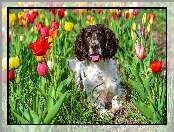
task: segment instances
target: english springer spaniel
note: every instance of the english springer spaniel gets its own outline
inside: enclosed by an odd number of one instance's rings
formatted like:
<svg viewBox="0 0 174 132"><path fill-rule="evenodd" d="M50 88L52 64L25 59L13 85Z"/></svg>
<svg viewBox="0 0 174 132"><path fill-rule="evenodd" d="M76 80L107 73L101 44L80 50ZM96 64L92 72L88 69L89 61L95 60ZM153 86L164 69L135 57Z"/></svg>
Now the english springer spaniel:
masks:
<svg viewBox="0 0 174 132"><path fill-rule="evenodd" d="M88 101L90 100L90 95L93 90L92 99L93 105L97 108L104 108L99 110L98 109L99 114L103 117L103 115L109 115L113 116L115 112L121 108L122 108L122 104L120 100L120 96L122 99L125 96L124 91L121 87L120 80L117 71L117 69L112 58L116 53L118 47L119 41L116 37L113 31L109 29L106 25L101 24L98 24L94 25L90 25L86 27L81 29L75 40L73 48L77 60L69 60L70 64L71 70L76 72L76 76L75 80L77 84L81 84L79 88L79 92L85 89ZM109 105L113 106L109 110L105 108Z"/></svg>

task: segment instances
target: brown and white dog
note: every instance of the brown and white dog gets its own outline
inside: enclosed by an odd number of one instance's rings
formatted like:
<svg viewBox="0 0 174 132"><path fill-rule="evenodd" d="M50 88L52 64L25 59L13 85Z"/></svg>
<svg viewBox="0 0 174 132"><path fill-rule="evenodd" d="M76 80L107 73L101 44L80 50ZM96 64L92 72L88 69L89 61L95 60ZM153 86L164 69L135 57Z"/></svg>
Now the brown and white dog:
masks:
<svg viewBox="0 0 174 132"><path fill-rule="evenodd" d="M104 115L112 115L118 110L122 107L122 104L119 97L124 95L124 91L121 87L120 80L119 76L117 72L117 69L112 58L116 53L118 47L119 41L116 37L114 32L107 27L106 25L101 24L97 24L95 25L90 25L86 27L81 29L75 40L73 49L77 60L73 60L69 61L70 63L71 69L76 72L76 82L78 85L81 81L82 82L81 86L79 90L83 89L84 86L86 91L86 93L89 101L90 97L90 94L93 90L92 102L93 100L93 105L97 108L104 108L99 110L98 111L101 116ZM108 105L111 104L112 108L109 110L106 109L107 104Z"/></svg>

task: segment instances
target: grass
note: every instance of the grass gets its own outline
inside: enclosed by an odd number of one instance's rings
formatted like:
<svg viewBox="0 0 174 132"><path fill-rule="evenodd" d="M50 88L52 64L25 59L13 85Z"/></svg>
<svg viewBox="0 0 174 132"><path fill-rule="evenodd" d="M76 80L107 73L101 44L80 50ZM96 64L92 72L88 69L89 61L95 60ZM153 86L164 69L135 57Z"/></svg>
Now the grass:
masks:
<svg viewBox="0 0 174 132"><path fill-rule="evenodd" d="M58 112L50 123L57 124L149 124L150 122L133 104L132 99L125 102L125 108L117 113L116 114L116 119L112 119L107 117L102 119L96 114L94 108L89 109L86 100L85 101L86 103L82 102L83 98L86 95L83 93L78 93L77 88L74 84L73 81L69 80L66 85L62 88L64 92L61 93L61 97L66 91L69 91L68 97L64 100ZM33 100L29 100L34 97L35 100L38 100L44 104L48 99L47 96L45 100L45 98L40 96L39 90L33 87L42 88L42 84L41 79L34 70L37 63L34 57L30 58L30 56L33 56L31 52L29 52L25 43L22 43L25 45L20 52L20 58L24 58L24 54L26 58L22 60L22 64L26 64L22 68L28 70L26 72L22 72L21 77L21 84L17 86L15 82L11 83L11 87L9 88L14 88L15 90L22 89L21 94L25 93L25 97L21 97L18 95L13 95L20 99L19 104L26 104L25 109L22 105L21 108L26 110L29 115L25 114L22 114L22 111L18 110L18 113L21 113L23 119L29 116L35 117L35 119L39 117L42 110L38 108L32 108ZM152 32L157 32L156 36L157 35L161 35L163 37L159 40L163 43L162 48L164 48L166 43L165 34L166 33L165 24L166 24L165 19L166 19L164 10L140 10L136 19L139 21L136 23L141 23L141 19L144 12L148 13L152 12L156 13L156 19L153 28ZM64 71L68 71L67 67L62 64L56 64L58 65L54 68L61 74L59 75L54 71L51 72L51 75L47 76L46 91L51 92L50 87L54 86L56 90L60 88L60 82L64 81L71 73ZM66 60L67 56L63 56L62 50L57 50L56 53L53 49L53 52L57 54L58 58L54 58L57 62L64 63L64 60ZM14 28L17 33L28 35L27 29L19 27L16 20ZM47 105L54 104L59 101L60 98L50 97L53 99L49 99L51 103L46 103ZM11 112L11 123L21 123L21 121L17 120ZM43 115L42 121L45 119L43 119L49 112L49 107L40 115ZM17 17L18 12L23 10L18 10L12 9L14 10L10 10L10 13L15 13ZM59 79L54 82L49 80L52 80L52 75L54 75ZM125 82L125 88L131 87L130 82ZM27 110L27 107L34 109L35 114L31 114L32 112ZM64 42L63 38L62 41L58 40L57 46L60 46L59 43ZM166 52L158 51L159 56ZM126 77L133 78L135 77L132 73L131 75ZM67 37L71 38L72 33ZM74 42L69 41L70 45ZM25 81L29 81L30 82L25 84ZM35 120L30 122L31 123L35 123ZM122 74L123 79L126 76ZM32 42L28 40L24 42ZM62 58L63 62L59 62ZM15 106L18 106L17 101ZM159 28L159 26L163 27L165 28ZM158 46L162 46L159 43ZM26 74L29 75L26 78ZM75 35L77 33L74 31ZM157 43L157 40L154 41ZM118 65L120 65L121 61ZM40 97L40 99L37 98ZM39 105L42 106L42 104Z"/></svg>

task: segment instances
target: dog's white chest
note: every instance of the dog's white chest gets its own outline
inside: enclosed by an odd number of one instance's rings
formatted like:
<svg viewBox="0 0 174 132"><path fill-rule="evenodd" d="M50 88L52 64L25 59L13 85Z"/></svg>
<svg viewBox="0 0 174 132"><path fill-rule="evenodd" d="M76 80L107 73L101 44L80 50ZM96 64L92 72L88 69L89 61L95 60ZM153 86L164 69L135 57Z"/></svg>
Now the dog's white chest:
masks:
<svg viewBox="0 0 174 132"><path fill-rule="evenodd" d="M116 72L117 71L113 71L112 67L111 67L107 65L100 65L100 67L96 65L90 65L86 67L84 67L82 68L81 77L82 77L83 85L87 86L86 87L86 92L88 93L95 88L94 93L95 94L99 93L98 94L102 93L102 95L105 99L109 93L115 94L116 92L116 88L117 84L116 79L114 76Z"/></svg>

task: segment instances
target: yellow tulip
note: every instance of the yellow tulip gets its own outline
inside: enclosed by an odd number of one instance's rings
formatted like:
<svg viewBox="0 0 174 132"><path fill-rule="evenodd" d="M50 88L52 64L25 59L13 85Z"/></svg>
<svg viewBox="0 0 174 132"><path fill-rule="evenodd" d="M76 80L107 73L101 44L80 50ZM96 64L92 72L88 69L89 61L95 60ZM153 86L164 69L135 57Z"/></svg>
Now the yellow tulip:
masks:
<svg viewBox="0 0 174 132"><path fill-rule="evenodd" d="M73 24L70 22L65 22L64 29L67 31L71 31L73 27Z"/></svg>
<svg viewBox="0 0 174 132"><path fill-rule="evenodd" d="M2 67L3 69L7 69L7 57L3 57L2 62Z"/></svg>
<svg viewBox="0 0 174 132"><path fill-rule="evenodd" d="M146 22L146 20L144 16L142 19L142 24L144 25Z"/></svg>
<svg viewBox="0 0 174 132"><path fill-rule="evenodd" d="M135 41L137 37L135 33L132 37L132 40Z"/></svg>
<svg viewBox="0 0 174 132"><path fill-rule="evenodd" d="M25 13L23 12L19 12L18 15L18 19L24 19L24 17Z"/></svg>
<svg viewBox="0 0 174 132"><path fill-rule="evenodd" d="M16 15L14 14L9 14L9 27L12 27L14 24L15 19L16 21Z"/></svg>
<svg viewBox="0 0 174 132"><path fill-rule="evenodd" d="M13 69L18 67L19 65L19 60L18 56L14 57L10 57L9 61L9 65L10 69Z"/></svg>
<svg viewBox="0 0 174 132"><path fill-rule="evenodd" d="M147 28L147 32L150 33L151 29L151 26L148 22Z"/></svg>
<svg viewBox="0 0 174 132"><path fill-rule="evenodd" d="M22 19L23 26L24 25L28 24L27 23L26 20Z"/></svg>
<svg viewBox="0 0 174 132"><path fill-rule="evenodd" d="M91 23L88 21L86 21L86 24L89 25Z"/></svg>
<svg viewBox="0 0 174 132"><path fill-rule="evenodd" d="M133 26L132 30L133 29L135 32L136 28L136 23L134 21Z"/></svg>
<svg viewBox="0 0 174 132"><path fill-rule="evenodd" d="M40 14L40 19L44 19L45 17L45 15L44 14Z"/></svg>
<svg viewBox="0 0 174 132"><path fill-rule="evenodd" d="M79 9L79 13L84 14L87 12L87 9Z"/></svg>
<svg viewBox="0 0 174 132"><path fill-rule="evenodd" d="M133 30L132 28L131 30L131 34L132 40L134 40L135 41L137 37L134 31Z"/></svg>
<svg viewBox="0 0 174 132"><path fill-rule="evenodd" d="M48 28L49 26L49 22L47 18L45 18L45 24Z"/></svg>
<svg viewBox="0 0 174 132"><path fill-rule="evenodd" d="M13 27L14 23L14 19L13 18L9 18L9 26L10 28Z"/></svg>

